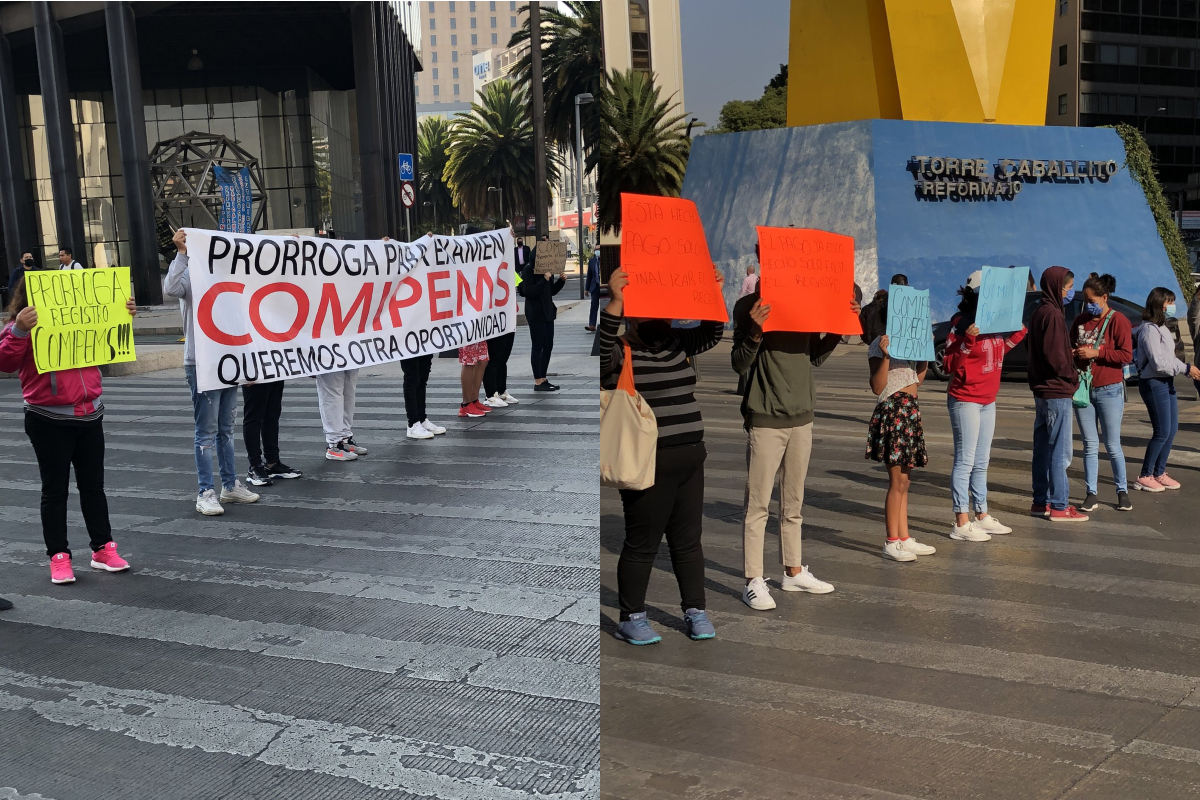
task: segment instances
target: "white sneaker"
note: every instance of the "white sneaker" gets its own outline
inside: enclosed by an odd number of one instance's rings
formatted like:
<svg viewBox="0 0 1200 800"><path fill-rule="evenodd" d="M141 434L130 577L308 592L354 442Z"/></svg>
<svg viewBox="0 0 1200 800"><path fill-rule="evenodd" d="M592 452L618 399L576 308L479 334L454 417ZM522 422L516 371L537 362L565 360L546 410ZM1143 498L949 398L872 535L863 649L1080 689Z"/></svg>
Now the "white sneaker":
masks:
<svg viewBox="0 0 1200 800"><path fill-rule="evenodd" d="M768 586L762 577L757 577L744 587L742 599L751 608L757 610L768 610L776 608L776 603L771 596Z"/></svg>
<svg viewBox="0 0 1200 800"><path fill-rule="evenodd" d="M411 439L430 439L434 438L434 433L426 429L420 422L414 424L407 429L407 437Z"/></svg>
<svg viewBox="0 0 1200 800"><path fill-rule="evenodd" d="M902 547L899 540L893 541L886 541L882 551L883 557L889 559L900 562L906 562L915 561L917 556Z"/></svg>
<svg viewBox="0 0 1200 800"><path fill-rule="evenodd" d="M516 398L511 395L507 391L500 393L499 398L509 405L518 404L519 402Z"/></svg>
<svg viewBox="0 0 1200 800"><path fill-rule="evenodd" d="M223 515L224 510L217 498L215 490L210 489L203 492L198 495L195 506L196 511L207 516Z"/></svg>
<svg viewBox="0 0 1200 800"><path fill-rule="evenodd" d="M790 576L785 572L780 584L784 591L799 591L820 594L834 592L834 586L818 579L812 574L807 566L802 566L801 572L795 576Z"/></svg>
<svg viewBox="0 0 1200 800"><path fill-rule="evenodd" d="M485 405L494 408L504 408L508 406L508 403L503 400L498 393L486 398L481 402Z"/></svg>
<svg viewBox="0 0 1200 800"><path fill-rule="evenodd" d="M250 491L238 480L237 480L233 489L222 489L220 497L221 502L238 503L254 503L260 499L260 495Z"/></svg>
<svg viewBox="0 0 1200 800"><path fill-rule="evenodd" d="M982 529L975 523L969 521L964 525L960 526L956 524L952 525L952 530L949 538L963 541L980 542L989 541L992 537Z"/></svg>
<svg viewBox="0 0 1200 800"><path fill-rule="evenodd" d="M1008 534L1012 532L1011 528L1004 525L997 520L994 516L989 515L981 518L977 517L973 524L978 529L992 535Z"/></svg>
<svg viewBox="0 0 1200 800"><path fill-rule="evenodd" d="M902 549L914 555L921 556L931 555L936 552L936 548L919 543L915 538L909 537L909 538L900 540L899 543Z"/></svg>
<svg viewBox="0 0 1200 800"><path fill-rule="evenodd" d="M419 424L426 430L436 435L441 435L446 433L447 429L432 422L428 419L426 419Z"/></svg>

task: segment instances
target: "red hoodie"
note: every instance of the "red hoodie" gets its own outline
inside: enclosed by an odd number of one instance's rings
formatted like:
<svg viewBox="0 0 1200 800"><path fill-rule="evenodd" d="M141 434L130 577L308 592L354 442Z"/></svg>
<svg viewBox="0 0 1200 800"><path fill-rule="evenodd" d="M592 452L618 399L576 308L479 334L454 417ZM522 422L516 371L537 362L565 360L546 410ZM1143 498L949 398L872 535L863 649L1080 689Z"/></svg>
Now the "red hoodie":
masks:
<svg viewBox="0 0 1200 800"><path fill-rule="evenodd" d="M103 412L102 393L102 381L100 370L95 366L48 372L40 375L36 368L30 333L15 331L15 323L9 323L0 334L0 371L19 373L25 404L44 416L66 420L97 417Z"/></svg>
<svg viewBox="0 0 1200 800"><path fill-rule="evenodd" d="M1000 387L1002 365L1005 354L1024 339L1027 332L1024 327L1007 338L1001 333L980 334L976 337L966 333L961 339L955 334L960 318L956 315L952 320L944 355L944 367L950 376L949 395L957 400L985 405L991 404L996 400Z"/></svg>

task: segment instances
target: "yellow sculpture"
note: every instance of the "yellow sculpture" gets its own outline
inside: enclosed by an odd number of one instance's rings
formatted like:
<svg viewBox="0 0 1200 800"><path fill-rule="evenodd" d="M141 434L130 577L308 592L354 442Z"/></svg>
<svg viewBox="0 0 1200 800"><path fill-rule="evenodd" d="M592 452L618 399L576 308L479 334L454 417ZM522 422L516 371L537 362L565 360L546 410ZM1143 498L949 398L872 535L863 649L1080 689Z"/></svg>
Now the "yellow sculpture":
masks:
<svg viewBox="0 0 1200 800"><path fill-rule="evenodd" d="M790 29L788 123L792 126L875 118L1044 125L1055 4L1049 0L792 0Z"/></svg>

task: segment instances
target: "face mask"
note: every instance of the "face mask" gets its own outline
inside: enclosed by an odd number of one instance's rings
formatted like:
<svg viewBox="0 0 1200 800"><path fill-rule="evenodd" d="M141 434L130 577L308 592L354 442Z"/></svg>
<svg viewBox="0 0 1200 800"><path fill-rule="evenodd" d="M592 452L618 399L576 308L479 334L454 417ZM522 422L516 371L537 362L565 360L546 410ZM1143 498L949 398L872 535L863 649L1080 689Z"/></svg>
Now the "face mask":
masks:
<svg viewBox="0 0 1200 800"><path fill-rule="evenodd" d="M651 320L638 323L636 331L639 338L647 345L656 345L665 341L670 334L671 329L670 322L666 320Z"/></svg>
<svg viewBox="0 0 1200 800"><path fill-rule="evenodd" d="M1075 290L1071 288L1067 293L1063 300L1063 306L1067 305L1072 302L1075 295Z"/></svg>
<svg viewBox="0 0 1200 800"><path fill-rule="evenodd" d="M1095 302L1090 302L1086 304L1086 309L1088 313L1094 316L1099 316L1102 311L1101 307Z"/></svg>
<svg viewBox="0 0 1200 800"><path fill-rule="evenodd" d="M1164 308L1164 312L1166 316L1170 317L1174 317L1176 313L1176 303L1169 303Z"/></svg>

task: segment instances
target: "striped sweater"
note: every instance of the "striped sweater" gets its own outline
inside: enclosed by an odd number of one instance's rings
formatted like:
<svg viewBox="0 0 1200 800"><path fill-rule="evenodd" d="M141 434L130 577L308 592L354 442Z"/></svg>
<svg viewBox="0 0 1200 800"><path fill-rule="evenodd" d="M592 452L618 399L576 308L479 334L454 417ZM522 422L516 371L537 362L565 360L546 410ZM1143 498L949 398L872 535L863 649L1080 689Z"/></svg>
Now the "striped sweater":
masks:
<svg viewBox="0 0 1200 800"><path fill-rule="evenodd" d="M688 359L715 346L723 335L724 325L719 322L704 322L699 327L687 329L671 329L674 336L660 348L652 350L630 341L635 386L654 412L657 421L659 449L703 441L704 426L699 405L693 394L696 382L696 375ZM615 385L624 363L624 342L618 335L621 319L602 312L598 329L601 384L611 388Z"/></svg>

